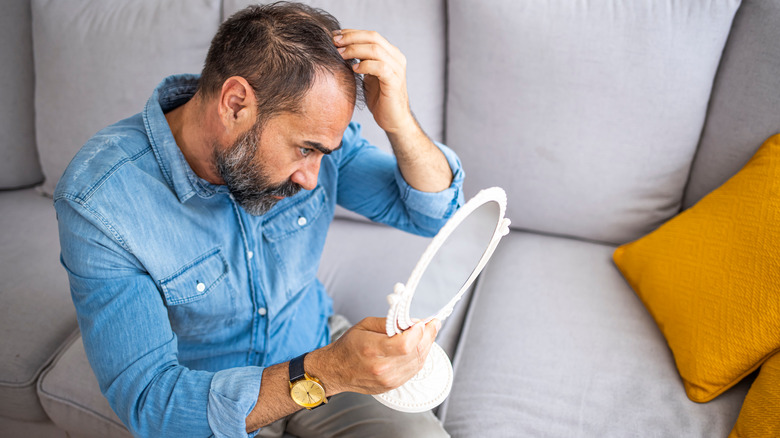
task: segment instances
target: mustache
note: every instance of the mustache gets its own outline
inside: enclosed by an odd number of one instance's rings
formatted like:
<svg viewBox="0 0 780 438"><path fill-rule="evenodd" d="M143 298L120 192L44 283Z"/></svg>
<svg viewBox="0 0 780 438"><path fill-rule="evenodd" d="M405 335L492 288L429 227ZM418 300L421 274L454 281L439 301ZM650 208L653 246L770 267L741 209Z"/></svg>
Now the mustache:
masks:
<svg viewBox="0 0 780 438"><path fill-rule="evenodd" d="M293 196L299 192L302 188L300 185L288 179L288 180L274 187L269 188L268 192L271 196L284 197L284 198Z"/></svg>

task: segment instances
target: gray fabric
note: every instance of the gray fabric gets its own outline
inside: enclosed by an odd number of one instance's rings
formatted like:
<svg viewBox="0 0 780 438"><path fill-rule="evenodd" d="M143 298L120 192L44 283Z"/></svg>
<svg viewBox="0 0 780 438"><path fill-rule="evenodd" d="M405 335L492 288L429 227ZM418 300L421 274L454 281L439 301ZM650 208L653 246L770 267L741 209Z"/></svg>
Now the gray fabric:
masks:
<svg viewBox="0 0 780 438"><path fill-rule="evenodd" d="M312 411L302 410L261 430L258 436L262 438L273 438L282 437L285 429L296 437L307 438L333 437L346 438L362 438L366 437L379 438L418 437L432 438L449 436L444 430L437 418L429 411L423 413L413 414L395 411L382 405L371 396L353 393L343 393L332 397L328 403Z"/></svg>
<svg viewBox="0 0 780 438"><path fill-rule="evenodd" d="M684 198L684 207L688 208L708 193L719 186L739 170L749 160L765 139L780 131L780 25L780 1L744 0L735 18L733 28L727 44L714 86L706 123L699 148L692 167L691 176Z"/></svg>
<svg viewBox="0 0 780 438"><path fill-rule="evenodd" d="M735 422L749 384L748 379L709 403L697 404L688 399L664 338L638 298L625 282L611 260L614 247L513 231L503 239L485 272L474 298L467 322L467 330L455 361L455 383L443 416L446 428L455 437L497 436L569 437L580 436L605 437L725 437Z"/></svg>
<svg viewBox="0 0 780 438"><path fill-rule="evenodd" d="M353 324L368 316L386 317L389 307L386 297L392 292L395 283L406 283L430 240L402 232L385 226L342 219L336 219L330 227L319 269L318 276L334 300L335 312L346 316ZM463 318L471 296L467 293L449 318L445 320L436 342L453 358L460 334ZM420 311L430 315L436 313L439 308L429 308ZM454 295L457 291L452 291L447 297Z"/></svg>
<svg viewBox="0 0 780 438"><path fill-rule="evenodd" d="M446 26L445 4L443 0L373 0L369 2L362 0L303 0L308 4L325 10L335 16L344 28L375 30L403 52L407 59L407 73L408 91L412 108L416 117L431 139L442 141L444 128L443 122L444 106L446 54L445 46ZM390 146L385 134L376 124L369 109L356 109L353 119L361 123L365 137L374 144L390 151ZM224 0L224 19L249 4L266 3L249 0Z"/></svg>
<svg viewBox="0 0 780 438"><path fill-rule="evenodd" d="M120 438L132 436L117 417L100 391L99 386L86 357L81 337L77 336L57 358L53 364L41 377L38 392L42 405L53 422L62 429L68 432L71 437L86 438L102 438L107 437Z"/></svg>
<svg viewBox="0 0 780 438"><path fill-rule="evenodd" d="M36 118L36 133L43 171L46 179L42 190L51 195L59 178L76 151L97 131L110 124L139 112L155 87L165 76L177 73L199 73L209 45L219 23L221 2L217 0L190 1L176 0L161 2L149 0L126 0L107 2L84 0L57 1L33 0L33 30L36 78L35 100Z"/></svg>
<svg viewBox="0 0 780 438"><path fill-rule="evenodd" d="M703 124L712 82L739 0L674 2L650 1L572 2L568 0L530 1L497 0L486 4L467 0L451 0L449 4L449 77L447 103L446 139L461 157L467 177L465 183L467 198L481 188L498 185L506 190L509 198L508 213L514 227L616 243L626 242L648 232L679 211L683 190Z"/></svg>
<svg viewBox="0 0 780 438"><path fill-rule="evenodd" d="M59 261L58 235L54 209L49 198L41 197L34 189L0 192L0 271L0 363L0 415L31 421L39 421L47 419L35 394L36 379L67 338L77 329L75 310L70 298L67 276Z"/></svg>
<svg viewBox="0 0 780 438"><path fill-rule="evenodd" d="M3 12L0 16L0 81L2 88L0 95L0 159L0 189L14 188L32 185L43 180L35 144L33 95L34 89L34 79L30 4L29 0L11 0L3 3Z"/></svg>
<svg viewBox="0 0 780 438"><path fill-rule="evenodd" d="M40 422L32 422L15 420L4 417L0 417L0 428L3 438L28 438L32 437L37 438L80 438L76 436L68 437L65 432L58 428L50 421Z"/></svg>

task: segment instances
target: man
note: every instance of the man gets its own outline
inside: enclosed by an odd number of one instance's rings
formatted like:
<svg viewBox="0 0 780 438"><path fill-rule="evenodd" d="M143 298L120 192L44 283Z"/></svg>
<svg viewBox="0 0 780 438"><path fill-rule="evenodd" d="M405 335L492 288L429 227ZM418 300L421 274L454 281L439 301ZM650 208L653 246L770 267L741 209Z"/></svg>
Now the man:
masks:
<svg viewBox="0 0 780 438"><path fill-rule="evenodd" d="M375 32L339 29L338 21L323 12L294 3L245 8L222 24L211 45L201 76L181 75L166 78L153 93L143 112L102 130L85 145L70 164L55 193L63 263L68 272L85 348L104 395L127 427L137 436L254 436L280 436L286 430L299 436L446 436L433 414L401 414L381 406L369 396L400 386L420 369L440 326L435 321L390 338L384 334L384 318L367 318L345 332L344 319L333 315L332 304L316 274L325 237L336 203L380 222L423 235L433 235L462 203L462 171L456 156L444 146L432 144L417 124L407 102L404 55ZM364 75L365 97L369 109L392 143L395 158L367 144L350 120L358 93L357 75Z"/></svg>

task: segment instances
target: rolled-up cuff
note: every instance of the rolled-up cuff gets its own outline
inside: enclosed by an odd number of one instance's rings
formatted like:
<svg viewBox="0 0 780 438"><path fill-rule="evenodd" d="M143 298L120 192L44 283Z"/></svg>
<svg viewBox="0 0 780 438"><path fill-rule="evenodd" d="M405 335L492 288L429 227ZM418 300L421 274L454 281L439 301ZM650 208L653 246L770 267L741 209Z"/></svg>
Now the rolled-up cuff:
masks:
<svg viewBox="0 0 780 438"><path fill-rule="evenodd" d="M400 190L401 196L407 208L433 219L448 219L465 202L462 188L464 173L459 159L453 151L441 143L433 142L446 157L453 175L451 186L442 191L433 193L416 190L406 182L398 167L395 171L395 178Z"/></svg>
<svg viewBox="0 0 780 438"><path fill-rule="evenodd" d="M256 405L259 393L262 376L263 368L259 367L242 367L218 371L214 376L210 387L207 414L210 428L216 438L254 437L258 431L246 434L246 418Z"/></svg>

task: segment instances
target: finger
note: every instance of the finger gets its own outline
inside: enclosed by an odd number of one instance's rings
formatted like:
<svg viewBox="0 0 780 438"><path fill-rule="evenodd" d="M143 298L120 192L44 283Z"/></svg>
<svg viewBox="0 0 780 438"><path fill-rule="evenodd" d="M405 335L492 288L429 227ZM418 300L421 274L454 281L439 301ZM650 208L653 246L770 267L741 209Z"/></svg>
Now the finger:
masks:
<svg viewBox="0 0 780 438"><path fill-rule="evenodd" d="M386 334L386 318L371 317L367 317L360 321L356 326L357 327L368 331Z"/></svg>
<svg viewBox="0 0 780 438"><path fill-rule="evenodd" d="M406 66L406 59L402 52L377 32L373 31L358 30L352 29L342 29L334 32L334 42L337 47L345 47L354 44L377 44L381 46L401 65Z"/></svg>
<svg viewBox="0 0 780 438"><path fill-rule="evenodd" d="M392 88L397 86L400 87L401 83L401 79L393 69L388 66L386 62L371 60L365 60L353 66L353 71L360 74L369 75L378 78L381 84Z"/></svg>
<svg viewBox="0 0 780 438"><path fill-rule="evenodd" d="M380 45L376 44L353 44L348 46L340 47L339 51L344 59L348 59L355 58L361 61L368 60L373 60L385 62L398 74L404 71L404 67L398 63L396 59L388 53L386 49Z"/></svg>

